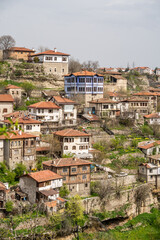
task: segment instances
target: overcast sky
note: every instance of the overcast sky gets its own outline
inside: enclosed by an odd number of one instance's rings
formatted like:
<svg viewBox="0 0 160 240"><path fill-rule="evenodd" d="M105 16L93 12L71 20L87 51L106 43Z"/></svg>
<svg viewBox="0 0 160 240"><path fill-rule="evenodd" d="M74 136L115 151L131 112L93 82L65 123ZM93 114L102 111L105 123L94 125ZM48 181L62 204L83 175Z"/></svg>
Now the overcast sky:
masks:
<svg viewBox="0 0 160 240"><path fill-rule="evenodd" d="M54 50L54 46L59 51L68 53L73 57L82 61L90 60L99 61L101 67L126 67L128 62L132 66L134 61L136 66L160 67L160 0L0 0L0 36L5 35L10 35L14 37L16 41L16 46L20 47L37 48L42 45Z"/></svg>

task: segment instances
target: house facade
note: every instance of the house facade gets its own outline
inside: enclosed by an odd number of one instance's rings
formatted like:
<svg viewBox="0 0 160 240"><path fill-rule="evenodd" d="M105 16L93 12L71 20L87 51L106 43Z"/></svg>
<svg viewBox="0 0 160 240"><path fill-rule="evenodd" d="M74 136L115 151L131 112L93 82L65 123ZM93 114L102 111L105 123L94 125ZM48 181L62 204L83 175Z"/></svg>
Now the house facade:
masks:
<svg viewBox="0 0 160 240"><path fill-rule="evenodd" d="M160 76L160 68L157 68L156 71L156 75L159 76Z"/></svg>
<svg viewBox="0 0 160 240"><path fill-rule="evenodd" d="M32 204L41 200L46 201L51 201L56 199L59 195L57 191L59 191L60 187L61 187L63 182L62 180L62 176L59 175L49 170L42 170L44 171L34 172L21 176L23 177L20 177L20 187L22 191L28 195L28 199Z"/></svg>
<svg viewBox="0 0 160 240"><path fill-rule="evenodd" d="M156 112L158 113L154 113L147 115L144 116L144 121L148 123L150 125L160 125L160 112Z"/></svg>
<svg viewBox="0 0 160 240"><path fill-rule="evenodd" d="M20 87L13 85L9 84L11 85L6 86L5 89L6 93L11 95L13 97L14 101L20 100L19 101L20 103L22 96L22 89Z"/></svg>
<svg viewBox="0 0 160 240"><path fill-rule="evenodd" d="M141 74L151 74L149 75L153 74L153 70L151 68L147 67L137 67L133 69L131 69L137 71Z"/></svg>
<svg viewBox="0 0 160 240"><path fill-rule="evenodd" d="M64 97L58 96L54 96L49 99L53 102L60 107L60 117L59 126L66 127L72 127L77 125L77 104L76 102Z"/></svg>
<svg viewBox="0 0 160 240"><path fill-rule="evenodd" d="M92 72L86 71L80 71L82 72L77 72L67 75L65 75L64 80L64 84L66 96L70 97L77 96L81 97L82 102L87 106L89 105L88 102L92 100L93 100L104 97L103 96L103 89L104 79L103 75Z"/></svg>
<svg viewBox="0 0 160 240"><path fill-rule="evenodd" d="M100 117L103 118L116 118L119 114L120 113L119 106L119 102L113 101L108 99L102 98L103 99L94 100L89 102L89 106L92 107L93 111L95 111L95 114Z"/></svg>
<svg viewBox="0 0 160 240"><path fill-rule="evenodd" d="M21 60L23 59L24 61L28 61L29 58L32 53L33 55L35 51L24 47L11 47L10 49L4 50L3 54L5 59L9 59L8 58L17 60Z"/></svg>
<svg viewBox="0 0 160 240"><path fill-rule="evenodd" d="M3 150L4 160L6 161L6 165L10 168L8 169L15 169L16 165L16 164L20 163L24 164L27 168L27 169L31 169L35 167L36 163L36 136L30 134L24 133L21 131L15 131L12 133L8 133L8 136L3 136L5 135L0 136L0 139L3 140Z"/></svg>
<svg viewBox="0 0 160 240"><path fill-rule="evenodd" d="M49 161L43 162L43 169L48 169L62 176L63 176L63 182L67 185L70 192L70 195L74 195L77 194L82 196L86 196L90 195L90 193L91 169L90 171L91 162L84 160L76 158L61 158L59 159L54 159Z"/></svg>
<svg viewBox="0 0 160 240"><path fill-rule="evenodd" d="M149 113L149 101L147 99L135 98L129 98L131 99L122 100L120 103L120 114L122 118L129 118L137 120L141 119L142 120L143 120L143 116Z"/></svg>
<svg viewBox="0 0 160 240"><path fill-rule="evenodd" d="M90 134L87 134L87 133L72 129L65 129L63 130L54 132L53 135L60 143L61 147L59 154L61 154L61 156L65 154L72 154L78 157L83 158L83 156L87 158L88 157L90 157L89 151L90 139Z"/></svg>
<svg viewBox="0 0 160 240"><path fill-rule="evenodd" d="M10 94L0 94L0 121L3 121L4 119L4 115L10 113L14 112L13 111L13 106L14 100Z"/></svg>
<svg viewBox="0 0 160 240"><path fill-rule="evenodd" d="M44 52L33 54L32 54L31 58L33 62L36 56L37 59L38 57L39 63L41 63L43 65L44 71L46 74L51 74L58 75L62 77L63 75L68 74L68 68L69 54L64 53L60 52L58 52L56 48L53 50L48 50Z"/></svg>
<svg viewBox="0 0 160 240"><path fill-rule="evenodd" d="M58 106L54 103L50 101L51 102L40 102L33 104L29 106L28 105L28 110L31 117L34 119L42 122L41 127L41 132L43 133L47 133L52 131L56 128L58 127L60 119L60 107Z"/></svg>
<svg viewBox="0 0 160 240"><path fill-rule="evenodd" d="M106 77L104 85L104 90L107 92L126 92L127 90L127 79L120 75L110 75L106 76Z"/></svg>
<svg viewBox="0 0 160 240"><path fill-rule="evenodd" d="M160 141L151 140L151 141L140 142L138 145L138 148L147 156L151 155L155 155L160 154Z"/></svg>

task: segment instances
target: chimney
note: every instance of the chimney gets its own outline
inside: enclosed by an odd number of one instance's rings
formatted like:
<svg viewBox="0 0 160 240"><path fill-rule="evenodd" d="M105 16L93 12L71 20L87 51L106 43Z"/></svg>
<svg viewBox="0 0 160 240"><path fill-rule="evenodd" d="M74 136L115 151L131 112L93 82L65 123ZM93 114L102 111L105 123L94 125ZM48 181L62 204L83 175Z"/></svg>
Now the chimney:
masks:
<svg viewBox="0 0 160 240"><path fill-rule="evenodd" d="M54 48L54 52L57 52L57 48Z"/></svg>

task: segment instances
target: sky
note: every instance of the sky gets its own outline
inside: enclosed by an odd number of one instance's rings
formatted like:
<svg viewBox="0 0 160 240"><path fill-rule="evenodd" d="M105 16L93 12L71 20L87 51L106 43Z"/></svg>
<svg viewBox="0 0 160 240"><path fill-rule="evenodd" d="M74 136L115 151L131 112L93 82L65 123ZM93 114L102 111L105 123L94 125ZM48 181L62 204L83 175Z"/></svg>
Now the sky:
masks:
<svg viewBox="0 0 160 240"><path fill-rule="evenodd" d="M47 47L51 49L57 48L58 51L70 54L73 58L77 59L81 62L90 60L95 61L99 61L100 67L125 67L129 64L130 67L135 66L148 66L152 68L160 67L160 0L0 0L0 36L5 35L11 35L16 41L16 46L21 47L33 48L37 50L41 46Z"/></svg>

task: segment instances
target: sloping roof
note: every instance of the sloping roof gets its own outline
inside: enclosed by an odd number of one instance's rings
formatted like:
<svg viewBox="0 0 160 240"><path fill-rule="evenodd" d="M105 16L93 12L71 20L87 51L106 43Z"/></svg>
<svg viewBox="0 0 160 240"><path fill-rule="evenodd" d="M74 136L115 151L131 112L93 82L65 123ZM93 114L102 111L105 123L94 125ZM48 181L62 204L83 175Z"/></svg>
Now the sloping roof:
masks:
<svg viewBox="0 0 160 240"><path fill-rule="evenodd" d="M71 166L87 165L93 164L91 162L84 160L76 158L61 158L59 159L55 159L43 162L43 165L50 166L60 167Z"/></svg>
<svg viewBox="0 0 160 240"><path fill-rule="evenodd" d="M152 155L148 156L148 158L156 160L159 160L160 162L160 154L155 154L157 155Z"/></svg>
<svg viewBox="0 0 160 240"><path fill-rule="evenodd" d="M47 102L41 101L43 102L40 102L33 104L27 107L29 108L33 108L48 109L59 109L61 108L54 103L52 102Z"/></svg>
<svg viewBox="0 0 160 240"><path fill-rule="evenodd" d="M93 114L83 114L82 117L91 122L100 121L100 118L97 116Z"/></svg>
<svg viewBox="0 0 160 240"><path fill-rule="evenodd" d="M160 118L160 114L156 113L151 113L153 114L146 115L143 117L148 119L155 118Z"/></svg>
<svg viewBox="0 0 160 240"><path fill-rule="evenodd" d="M123 94L115 92L107 92L107 95L111 97L111 96L116 97L125 97L126 95L127 94Z"/></svg>
<svg viewBox="0 0 160 240"><path fill-rule="evenodd" d="M144 142L144 145L140 145L140 143L138 147L142 149L148 149L153 147L157 145L160 145L160 140L152 142L148 142L145 144Z"/></svg>
<svg viewBox="0 0 160 240"><path fill-rule="evenodd" d="M127 80L127 79L120 75L111 75L111 77L118 79Z"/></svg>
<svg viewBox="0 0 160 240"><path fill-rule="evenodd" d="M3 136L5 135L0 136L0 139L23 139L32 138L36 138L36 136L28 133L25 133L21 131L12 131L15 133L8 133L8 136Z"/></svg>
<svg viewBox="0 0 160 240"><path fill-rule="evenodd" d="M151 163L142 163L138 166L145 166L147 168L157 168L157 166Z"/></svg>
<svg viewBox="0 0 160 240"><path fill-rule="evenodd" d="M34 54L30 55L32 56L35 57L33 56L46 55L57 55L66 56L70 56L70 55L65 53L59 52L52 50L48 50L46 51Z"/></svg>
<svg viewBox="0 0 160 240"><path fill-rule="evenodd" d="M160 96L160 93L158 92L137 92L139 93L135 93L132 95L137 96Z"/></svg>
<svg viewBox="0 0 160 240"><path fill-rule="evenodd" d="M53 97L57 103L62 104L76 104L76 102L71 100L72 99L64 98L66 97L57 96L53 96Z"/></svg>
<svg viewBox="0 0 160 240"><path fill-rule="evenodd" d="M50 149L50 147L45 146L43 147L38 147L36 148L36 152L45 151L49 151Z"/></svg>
<svg viewBox="0 0 160 240"><path fill-rule="evenodd" d="M63 177L49 170L43 170L38 172L34 172L21 176L23 177L27 176L30 177L35 180L35 181L40 183L41 182L49 181L51 180L62 179Z"/></svg>
<svg viewBox="0 0 160 240"><path fill-rule="evenodd" d="M39 192L48 197L48 196L52 196L56 194L58 194L58 192L52 189L48 190L43 190L39 191Z"/></svg>
<svg viewBox="0 0 160 240"><path fill-rule="evenodd" d="M96 72L85 71L81 71L79 72L75 72L70 74L64 75L67 76L72 76L70 75L79 76L95 76L95 75L99 76L103 76L103 75L95 73Z"/></svg>
<svg viewBox="0 0 160 240"><path fill-rule="evenodd" d="M56 200L54 201L47 202L43 203L48 207L51 208L52 206L52 208L57 206L57 201Z"/></svg>
<svg viewBox="0 0 160 240"><path fill-rule="evenodd" d="M149 90L151 92L160 92L160 88L156 88L150 87Z"/></svg>
<svg viewBox="0 0 160 240"><path fill-rule="evenodd" d="M120 102L109 100L111 99L105 98L100 98L100 99L89 101L89 103L95 103L96 104L103 103L116 104Z"/></svg>
<svg viewBox="0 0 160 240"><path fill-rule="evenodd" d="M17 123L21 124L39 124L43 123L39 121L28 117L25 117L21 118L12 118L13 123L19 122ZM10 122L7 118L7 120L2 121L6 123L10 123Z"/></svg>
<svg viewBox="0 0 160 240"><path fill-rule="evenodd" d="M36 51L23 47L12 47L8 50L15 51L29 52L34 52Z"/></svg>
<svg viewBox="0 0 160 240"><path fill-rule="evenodd" d="M13 97L9 94L0 94L0 102L14 102L14 101Z"/></svg>
<svg viewBox="0 0 160 240"><path fill-rule="evenodd" d="M22 89L20 87L13 85L10 84L6 86L5 89Z"/></svg>
<svg viewBox="0 0 160 240"><path fill-rule="evenodd" d="M134 97L136 98L130 98L122 100L120 101L123 102L149 102L147 101L149 100L140 98Z"/></svg>
<svg viewBox="0 0 160 240"><path fill-rule="evenodd" d="M76 137L81 136L79 137L83 136L81 137L85 136L89 136L91 135L77 130L71 129L65 129L63 130L54 132L55 135L66 137L64 136L68 137L66 136L71 137L75 137L78 136Z"/></svg>

